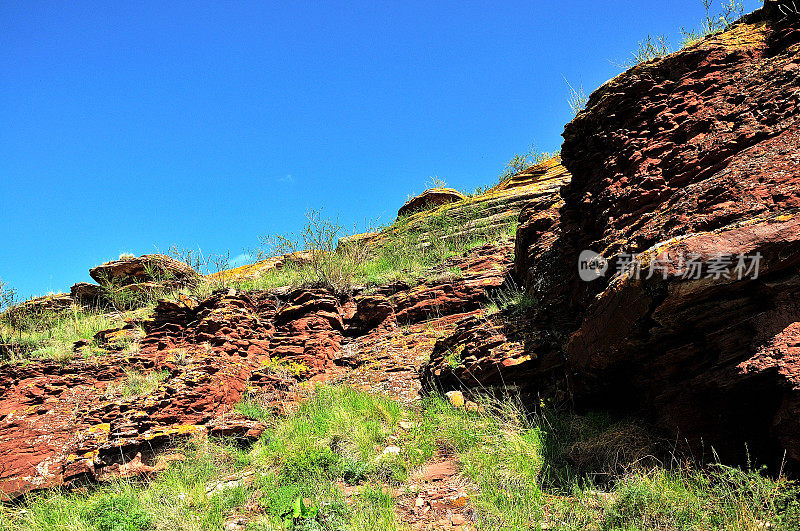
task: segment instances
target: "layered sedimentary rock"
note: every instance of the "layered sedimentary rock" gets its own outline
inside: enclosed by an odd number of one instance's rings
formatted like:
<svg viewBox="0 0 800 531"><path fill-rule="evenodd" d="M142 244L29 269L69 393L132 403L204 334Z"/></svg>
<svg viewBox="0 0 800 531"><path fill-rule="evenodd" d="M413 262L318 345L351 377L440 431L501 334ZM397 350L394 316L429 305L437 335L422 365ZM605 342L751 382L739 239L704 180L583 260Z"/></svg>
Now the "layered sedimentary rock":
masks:
<svg viewBox="0 0 800 531"><path fill-rule="evenodd" d="M89 270L90 276L96 281L102 284L107 283L115 286L156 282L156 283L171 282L181 285L197 282L199 278L198 273L187 264L165 255L154 254L137 257L123 258L102 264Z"/></svg>
<svg viewBox="0 0 800 531"><path fill-rule="evenodd" d="M248 393L259 396L265 406L281 411L292 406L304 392L304 382L340 380L355 386L367 386L407 401L416 398L419 389L417 369L428 358L437 338L453 329L457 320L480 312L494 289L502 285L512 268L512 248L509 242L479 247L464 256L451 258L414 286L398 283L343 298L322 289L282 289L266 292L222 290L202 302L181 295L160 302L152 316L141 323L146 333L135 351L113 353L119 340L136 333L136 328L128 325L97 333L96 340L108 354L93 355L94 345L84 345L83 359L62 363L47 361L0 365L0 491L8 499L30 490L129 473L132 462L144 471L157 469L153 454L176 438L205 433L251 438L257 436L261 426L240 416L233 407Z"/></svg>
<svg viewBox="0 0 800 531"><path fill-rule="evenodd" d="M98 285L84 282L80 282L73 285L70 290L70 295L75 303L85 306L94 307L102 306L105 302L102 288Z"/></svg>
<svg viewBox="0 0 800 531"><path fill-rule="evenodd" d="M44 315L62 312L72 307L73 301L70 294L61 293L32 298L10 308L4 312L4 316L12 321L27 317L38 317Z"/></svg>
<svg viewBox="0 0 800 531"><path fill-rule="evenodd" d="M237 281L252 280L256 279L272 271L281 269L289 265L297 266L309 263L309 253L305 252L296 252L259 260L254 263L223 270L208 274L204 277L207 282L222 284L235 280Z"/></svg>
<svg viewBox="0 0 800 531"><path fill-rule="evenodd" d="M554 326L565 337L564 357L573 395L579 405L607 406L644 415L672 433L688 439L698 448L715 448L725 459L743 456L746 441L762 461L781 458L784 449L792 459L800 459L796 329L800 314L800 30L800 17L771 16L762 11L750 16L730 30L668 56L641 64L603 85L590 97L587 107L565 128L562 158L573 179L562 191L563 203L531 205L523 211L518 235L516 270L532 296L541 303L535 327ZM594 281L583 281L579 272L579 257L583 250L593 250L607 261L607 273Z"/></svg>
<svg viewBox="0 0 800 531"><path fill-rule="evenodd" d="M486 191L431 209L410 214L397 223L376 234L369 234L366 241L368 246L381 246L384 242L394 240L409 231L417 234L419 242L423 243L442 236L438 225L454 223L460 229L448 237L466 237L489 234L504 230L517 223L521 210L530 204L549 203L558 197L558 189L570 180L570 175L556 157L532 167Z"/></svg>

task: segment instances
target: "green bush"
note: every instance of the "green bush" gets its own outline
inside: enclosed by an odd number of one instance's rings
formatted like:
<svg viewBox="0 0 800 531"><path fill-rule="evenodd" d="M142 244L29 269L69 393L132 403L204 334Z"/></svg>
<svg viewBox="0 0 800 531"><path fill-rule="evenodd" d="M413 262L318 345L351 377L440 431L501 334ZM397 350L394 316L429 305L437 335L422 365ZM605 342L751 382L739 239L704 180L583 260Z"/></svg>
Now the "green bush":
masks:
<svg viewBox="0 0 800 531"><path fill-rule="evenodd" d="M16 292L8 284L4 282L0 278L0 311L2 311L13 305L16 297Z"/></svg>
<svg viewBox="0 0 800 531"><path fill-rule="evenodd" d="M351 292L358 269L367 256L365 244L357 242L344 246L339 246L339 240L348 234L337 219L323 218L321 211L311 209L306 214L307 223L299 234L281 235L269 235L260 237L261 246L257 254L259 259L278 256L302 253L301 266L289 265L288 269L300 278L298 283L324 287L340 294Z"/></svg>
<svg viewBox="0 0 800 531"><path fill-rule="evenodd" d="M289 260L279 269L273 269L256 280L228 283L239 289L267 289L282 286L321 286L341 295L349 294L357 285L372 286L400 280L413 284L421 280L424 274L447 259L480 245L512 236L516 227L516 219L499 226L485 226L482 211L466 202L455 208L445 209L420 216L410 216L398 219L395 223L383 229L375 241L368 243L356 240L339 246L339 240L347 234L337 221L323 218L317 210L309 213L307 226L299 236L268 236L260 238L262 247L256 254L261 258L288 253L305 252L299 259ZM463 273L452 267L448 269L455 279Z"/></svg>

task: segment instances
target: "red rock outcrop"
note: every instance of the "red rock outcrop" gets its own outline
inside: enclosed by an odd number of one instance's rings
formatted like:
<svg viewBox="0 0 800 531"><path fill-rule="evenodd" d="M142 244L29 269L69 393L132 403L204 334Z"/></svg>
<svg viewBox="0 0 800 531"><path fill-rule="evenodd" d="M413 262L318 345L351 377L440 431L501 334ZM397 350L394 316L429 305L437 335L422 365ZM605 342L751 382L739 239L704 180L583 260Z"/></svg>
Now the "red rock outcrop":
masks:
<svg viewBox="0 0 800 531"><path fill-rule="evenodd" d="M62 364L50 361L0 365L0 492L5 499L31 490L159 469L153 453L176 437L205 433L250 438L258 436L261 426L240 416L233 407L249 392L277 411L293 407L306 381L337 381L362 382L406 401L415 398L419 389L418 369L440 337L469 311L477 311L493 289L501 284L511 268L511 244L505 243L477 248L465 256L447 260L436 278L412 287L398 284L343 299L323 289L280 289L269 292L219 291L203 302L180 295L160 302L152 316L141 323L146 333L134 353L113 352L136 336L134 323L98 333L95 340L111 353ZM456 277L441 272L457 268L462 272ZM397 321L420 323L400 328Z"/></svg>
<svg viewBox="0 0 800 531"><path fill-rule="evenodd" d="M105 305L105 298L102 289L99 285L84 282L80 282L73 285L70 290L70 295L73 301L84 306L91 307L100 307Z"/></svg>
<svg viewBox="0 0 800 531"><path fill-rule="evenodd" d="M562 191L563 202L533 204L523 211L517 241L516 271L541 306L532 316L538 328L554 327L564 338L564 357L573 395L579 405L612 408L641 414L707 451L714 447L724 459L743 457L746 442L762 462L781 458L784 449L793 460L800 460L800 388L797 383L793 339L800 312L800 33L800 17L770 16L774 2L750 16L726 32L706 39L669 56L644 63L611 80L592 94L586 108L565 128L562 158L573 179ZM593 250L608 261L608 275L588 283L580 279L577 261L582 250ZM741 256L749 269L736 270ZM759 257L758 276L752 269L754 258ZM702 274L688 274L692 263Z"/></svg>
<svg viewBox="0 0 800 531"><path fill-rule="evenodd" d="M566 168L562 165L560 156L553 156L552 158L536 164L505 179L491 190L495 191L508 190L534 184L542 184L548 182L558 182L563 181L562 184L569 180L570 176Z"/></svg>
<svg viewBox="0 0 800 531"><path fill-rule="evenodd" d="M402 324L419 322L430 318L475 310L487 302L487 293L502 286L512 265L512 247L509 243L502 245L490 244L474 249L466 259L447 260L440 266L431 271L432 279L394 294L390 297L396 309L396 319ZM457 269L459 273L452 273L452 269Z"/></svg>
<svg viewBox="0 0 800 531"><path fill-rule="evenodd" d="M117 286L155 282L159 283L170 282L180 285L194 283L199 280L199 274L187 264L165 255L153 254L137 257L123 258L102 264L89 270L90 276L99 283L107 283Z"/></svg>

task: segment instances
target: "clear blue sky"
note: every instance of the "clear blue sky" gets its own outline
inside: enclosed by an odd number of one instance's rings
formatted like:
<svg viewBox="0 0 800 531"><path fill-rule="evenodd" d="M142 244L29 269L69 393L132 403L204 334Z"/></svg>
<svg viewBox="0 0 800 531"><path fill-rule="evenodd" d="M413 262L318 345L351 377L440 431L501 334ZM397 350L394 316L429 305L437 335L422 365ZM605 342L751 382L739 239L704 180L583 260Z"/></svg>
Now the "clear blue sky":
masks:
<svg viewBox="0 0 800 531"><path fill-rule="evenodd" d="M531 1L255 2L128 2L1 0L0 5L0 277L27 296L67 290L73 282L89 280L87 269L127 251L139 255L178 244L211 254L231 250L232 257L257 244L257 235L298 230L307 207L319 208L349 224L367 219L389 223L408 195L421 192L428 177L436 175L457 190L494 182L508 159L534 142L542 150L557 149L564 123L571 118L565 79L589 92L621 71L612 61L623 62L647 34L668 34L677 43L681 26L695 26L703 13L700 0ZM761 5L757 0L745 1L748 12Z"/></svg>

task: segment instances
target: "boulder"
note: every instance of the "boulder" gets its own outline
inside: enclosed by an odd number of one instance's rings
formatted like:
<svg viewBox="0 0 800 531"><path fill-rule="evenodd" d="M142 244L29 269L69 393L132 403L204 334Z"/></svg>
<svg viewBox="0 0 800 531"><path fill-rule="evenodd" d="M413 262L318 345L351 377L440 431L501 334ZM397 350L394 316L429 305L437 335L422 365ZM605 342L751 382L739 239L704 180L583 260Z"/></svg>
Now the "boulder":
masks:
<svg viewBox="0 0 800 531"><path fill-rule="evenodd" d="M174 259L165 255L153 254L129 258L123 258L102 264L93 268L89 272L91 277L101 284L108 283L119 286L133 284L142 284L150 282L162 283L173 282L183 285L199 282L200 275L186 263Z"/></svg>
<svg viewBox="0 0 800 531"><path fill-rule="evenodd" d="M418 211L427 210L439 206L464 200L467 197L454 189L446 188L433 188L427 190L421 194L410 199L398 210L398 218L406 216Z"/></svg>

